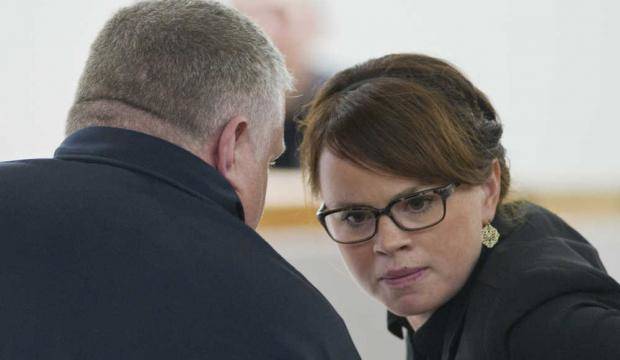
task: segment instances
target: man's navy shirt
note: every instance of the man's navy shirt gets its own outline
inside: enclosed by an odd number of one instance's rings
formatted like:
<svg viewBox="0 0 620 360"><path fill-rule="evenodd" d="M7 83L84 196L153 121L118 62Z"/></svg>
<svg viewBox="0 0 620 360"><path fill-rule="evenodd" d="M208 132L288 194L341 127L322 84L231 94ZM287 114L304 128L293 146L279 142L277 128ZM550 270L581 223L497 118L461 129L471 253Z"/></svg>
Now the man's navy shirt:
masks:
<svg viewBox="0 0 620 360"><path fill-rule="evenodd" d="M243 209L233 189L216 170L186 150L162 140L142 133L114 128L94 127L81 130L66 139L57 150L53 159L26 160L0 163L0 359L359 359L343 321L321 294L254 231L243 223Z"/></svg>

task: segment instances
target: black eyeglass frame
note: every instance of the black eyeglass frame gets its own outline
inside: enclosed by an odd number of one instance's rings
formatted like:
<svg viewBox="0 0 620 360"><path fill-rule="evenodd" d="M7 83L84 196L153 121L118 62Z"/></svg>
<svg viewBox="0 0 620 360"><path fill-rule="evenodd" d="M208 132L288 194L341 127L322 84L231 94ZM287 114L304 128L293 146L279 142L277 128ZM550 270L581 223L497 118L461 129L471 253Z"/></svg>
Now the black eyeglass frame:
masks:
<svg viewBox="0 0 620 360"><path fill-rule="evenodd" d="M374 237L378 230L378 223L380 216L387 215L398 228L404 231L420 231L435 226L445 219L447 209L446 202L448 197L453 194L455 189L461 183L452 183L442 186L423 190L391 200L386 207L379 209L369 206L362 206L344 207L335 209L327 210L324 202L316 214L319 221L332 240L341 244L357 244L368 241ZM436 193L441 197L443 206L443 215L439 220L431 224L416 228L408 228L399 223L394 217L391 212L392 207L399 202L426 194L427 193ZM330 232L325 221L325 217L331 214L346 210L364 210L372 212L375 218L375 224L373 233L369 236L363 239L351 242L340 241L334 238Z"/></svg>

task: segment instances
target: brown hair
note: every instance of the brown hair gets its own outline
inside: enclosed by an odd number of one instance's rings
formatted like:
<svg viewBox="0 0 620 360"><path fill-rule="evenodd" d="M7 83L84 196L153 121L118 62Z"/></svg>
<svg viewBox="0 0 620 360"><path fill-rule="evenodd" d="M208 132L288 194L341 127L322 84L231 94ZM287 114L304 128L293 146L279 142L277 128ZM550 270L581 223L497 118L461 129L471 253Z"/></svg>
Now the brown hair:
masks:
<svg viewBox="0 0 620 360"><path fill-rule="evenodd" d="M474 185L482 184L490 174L492 162L497 159L501 168L500 204L508 192L510 176L505 157L505 150L500 142L502 127L492 106L486 96L453 66L442 60L419 54L394 54L367 61L338 73L324 85L309 106L307 114L301 125L304 135L300 150L302 165L312 191L316 196L319 192L319 158L324 149L367 169L426 182L455 182Z"/></svg>

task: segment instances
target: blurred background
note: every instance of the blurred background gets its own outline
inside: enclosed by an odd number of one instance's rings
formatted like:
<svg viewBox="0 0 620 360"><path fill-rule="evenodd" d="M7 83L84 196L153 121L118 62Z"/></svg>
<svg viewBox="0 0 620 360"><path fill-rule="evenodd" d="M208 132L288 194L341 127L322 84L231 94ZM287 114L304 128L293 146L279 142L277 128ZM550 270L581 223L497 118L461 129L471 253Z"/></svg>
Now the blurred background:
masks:
<svg viewBox="0 0 620 360"><path fill-rule="evenodd" d="M618 106L620 75L620 2L609 0L486 0L452 1L390 0L380 1L328 0L231 0L223 2L239 8L262 26L286 56L289 67L297 79L297 91L290 95L287 106L287 140L290 150L271 174L266 211L259 232L286 258L307 276L329 299L343 316L364 359L403 359L404 345L385 330L385 312L381 305L370 299L352 282L335 248L315 222L313 215L318 203L304 192L301 175L296 168L295 143L298 139L293 122L321 82L334 72L369 58L395 52L420 52L446 59L459 67L488 95L501 116L505 128L504 143L510 159L514 183L513 197L531 199L557 212L596 245L611 275L620 280L620 110ZM63 138L64 122L92 41L104 23L119 7L130 4L131 0L82 1L0 0L0 161L22 158L49 157Z"/></svg>

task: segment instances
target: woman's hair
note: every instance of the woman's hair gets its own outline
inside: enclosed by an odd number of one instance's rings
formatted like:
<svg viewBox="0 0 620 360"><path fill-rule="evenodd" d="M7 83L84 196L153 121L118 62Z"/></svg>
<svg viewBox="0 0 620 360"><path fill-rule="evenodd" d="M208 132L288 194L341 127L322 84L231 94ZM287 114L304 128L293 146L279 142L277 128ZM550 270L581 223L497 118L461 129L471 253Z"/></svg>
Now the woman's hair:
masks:
<svg viewBox="0 0 620 360"><path fill-rule="evenodd" d="M481 184L490 176L492 161L497 159L501 168L500 204L509 190L510 175L505 156L505 150L501 144L502 126L495 111L486 96L452 65L440 59L418 54L394 54L370 60L340 72L325 83L307 109L307 113L301 124L304 136L300 149L302 166L314 196L319 193L319 159L323 149L329 149L333 154L372 171L385 173L401 177L413 178L426 183L441 183L454 182L473 185Z"/></svg>

